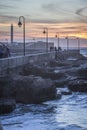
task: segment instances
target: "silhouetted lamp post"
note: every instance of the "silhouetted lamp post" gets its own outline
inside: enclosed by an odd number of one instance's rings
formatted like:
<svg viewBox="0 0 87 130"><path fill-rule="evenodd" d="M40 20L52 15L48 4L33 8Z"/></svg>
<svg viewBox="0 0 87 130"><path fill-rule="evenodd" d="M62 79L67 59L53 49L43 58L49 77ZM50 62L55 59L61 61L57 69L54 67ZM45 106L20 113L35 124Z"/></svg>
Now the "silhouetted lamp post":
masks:
<svg viewBox="0 0 87 130"><path fill-rule="evenodd" d="M57 39L58 37L58 51L59 49L59 33L58 32L55 36Z"/></svg>
<svg viewBox="0 0 87 130"><path fill-rule="evenodd" d="M24 49L24 57L25 55L25 20L24 16L20 16L19 19L18 26L21 27L22 25L23 24L23 37ZM21 19L23 19L23 23L21 21Z"/></svg>
<svg viewBox="0 0 87 130"><path fill-rule="evenodd" d="M44 28L44 29L43 33L46 34L46 52L48 52L48 28Z"/></svg>
<svg viewBox="0 0 87 130"><path fill-rule="evenodd" d="M66 39L67 41L67 52L69 49L69 39L67 35Z"/></svg>
<svg viewBox="0 0 87 130"><path fill-rule="evenodd" d="M5 39L5 40L8 45L8 39Z"/></svg>
<svg viewBox="0 0 87 130"><path fill-rule="evenodd" d="M77 36L78 48L79 51L80 49L80 40Z"/></svg>

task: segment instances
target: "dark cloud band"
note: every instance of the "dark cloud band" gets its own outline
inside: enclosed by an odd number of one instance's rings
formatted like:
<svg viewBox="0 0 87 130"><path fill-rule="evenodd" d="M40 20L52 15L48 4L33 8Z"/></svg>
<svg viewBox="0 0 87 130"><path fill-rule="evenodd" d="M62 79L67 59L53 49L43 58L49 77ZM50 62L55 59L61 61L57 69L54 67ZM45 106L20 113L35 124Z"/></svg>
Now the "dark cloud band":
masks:
<svg viewBox="0 0 87 130"><path fill-rule="evenodd" d="M78 9L76 12L76 14L80 16L84 16L84 17L86 16L82 14L83 11L87 9L87 7L85 7Z"/></svg>

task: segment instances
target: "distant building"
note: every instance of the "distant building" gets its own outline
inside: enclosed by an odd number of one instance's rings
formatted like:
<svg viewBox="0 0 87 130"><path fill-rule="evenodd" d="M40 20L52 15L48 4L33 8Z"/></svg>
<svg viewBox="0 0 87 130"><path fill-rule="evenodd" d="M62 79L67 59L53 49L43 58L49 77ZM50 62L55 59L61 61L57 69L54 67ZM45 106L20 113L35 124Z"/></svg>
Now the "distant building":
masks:
<svg viewBox="0 0 87 130"><path fill-rule="evenodd" d="M11 24L11 43L13 43L13 24Z"/></svg>
<svg viewBox="0 0 87 130"><path fill-rule="evenodd" d="M36 50L41 50L39 51L43 50L41 51L46 51L46 42L40 41L36 42L32 42L30 45L29 43L29 49ZM54 49L54 43L53 42L49 42L48 45L48 51L50 51L53 47Z"/></svg>

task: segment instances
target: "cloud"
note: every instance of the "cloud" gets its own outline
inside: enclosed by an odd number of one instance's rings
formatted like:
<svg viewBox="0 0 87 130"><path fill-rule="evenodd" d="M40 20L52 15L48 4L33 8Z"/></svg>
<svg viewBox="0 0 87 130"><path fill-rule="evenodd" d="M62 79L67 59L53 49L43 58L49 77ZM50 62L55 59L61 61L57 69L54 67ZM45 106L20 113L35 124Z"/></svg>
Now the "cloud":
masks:
<svg viewBox="0 0 87 130"><path fill-rule="evenodd" d="M66 31L67 32L72 32L70 33L75 32L83 32L81 31L86 32L87 32L87 27L85 26L81 26L83 25L75 26L75 25L72 27L68 26L70 27L66 27L60 28Z"/></svg>
<svg viewBox="0 0 87 130"><path fill-rule="evenodd" d="M37 23L46 24L54 24L63 23L67 23L69 21L67 20L63 20L65 21L61 20L53 19L48 18L50 19L33 19L29 20L33 23ZM71 20L71 22L72 22L72 21Z"/></svg>
<svg viewBox="0 0 87 130"><path fill-rule="evenodd" d="M55 24L59 22L58 20L52 19L48 18L50 19L31 19L31 22L33 23L37 23L50 24L55 23Z"/></svg>
<svg viewBox="0 0 87 130"><path fill-rule="evenodd" d="M44 14L46 20L48 16L52 21L53 19L53 23L55 21L58 23L65 23L63 22L67 23L70 22L70 23L74 22L78 22L81 20L79 19L78 19L76 15L74 9L73 11L71 7L71 9L68 7L66 6L70 6L65 3L65 7L62 2L59 2L59 5L58 2L55 3L51 3L45 4L42 5L42 9L45 13L44 12L45 16Z"/></svg>
<svg viewBox="0 0 87 130"><path fill-rule="evenodd" d="M83 10L84 12L87 8L87 7L83 7L83 8L78 9L76 12L77 15L85 17L82 13L83 13Z"/></svg>
<svg viewBox="0 0 87 130"><path fill-rule="evenodd" d="M46 11L46 15L47 13L55 16L56 15L60 16L58 15L62 14L61 15L69 13L67 10L62 9L61 2L60 4L56 3L47 3L49 4L44 4L42 5L42 9L45 13Z"/></svg>
<svg viewBox="0 0 87 130"><path fill-rule="evenodd" d="M11 5L8 5L0 4L0 11L2 9L6 9L11 8L11 9L15 7Z"/></svg>
<svg viewBox="0 0 87 130"><path fill-rule="evenodd" d="M0 34L0 36L10 36L10 33L7 31L1 31Z"/></svg>
<svg viewBox="0 0 87 130"><path fill-rule="evenodd" d="M57 11L57 5L54 3L48 3L50 4L46 4L42 5L42 9L46 10L47 11L51 11L52 12Z"/></svg>
<svg viewBox="0 0 87 130"><path fill-rule="evenodd" d="M63 3L60 1L58 1L54 3L43 4L42 7L42 8L45 12L50 13L55 15L55 14L59 16L61 15L62 16L66 16L64 15L69 16L74 15L74 12L72 8L71 3L68 3L70 2L65 0L65 3ZM71 5L71 9L70 7Z"/></svg>
<svg viewBox="0 0 87 130"><path fill-rule="evenodd" d="M4 15L0 15L0 23L8 23L6 22L11 23L12 21L16 21L18 18L16 16Z"/></svg>

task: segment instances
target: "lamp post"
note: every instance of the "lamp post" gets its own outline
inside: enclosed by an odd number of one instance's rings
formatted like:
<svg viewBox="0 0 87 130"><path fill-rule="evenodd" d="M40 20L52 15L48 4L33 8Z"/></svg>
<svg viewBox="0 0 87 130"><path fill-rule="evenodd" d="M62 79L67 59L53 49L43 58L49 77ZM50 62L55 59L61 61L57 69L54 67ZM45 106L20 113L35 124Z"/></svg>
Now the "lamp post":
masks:
<svg viewBox="0 0 87 130"><path fill-rule="evenodd" d="M5 40L8 45L8 39L6 38Z"/></svg>
<svg viewBox="0 0 87 130"><path fill-rule="evenodd" d="M35 52L35 38L33 36L33 46L34 44L33 49Z"/></svg>
<svg viewBox="0 0 87 130"><path fill-rule="evenodd" d="M69 49L69 39L67 35L66 39L67 41L67 52Z"/></svg>
<svg viewBox="0 0 87 130"><path fill-rule="evenodd" d="M47 27L45 28L44 29L43 33L46 34L46 52L48 52L48 28Z"/></svg>
<svg viewBox="0 0 87 130"><path fill-rule="evenodd" d="M80 40L78 36L77 38L78 46L78 50L80 50Z"/></svg>
<svg viewBox="0 0 87 130"><path fill-rule="evenodd" d="M58 38L58 52L59 50L59 33L56 33L55 37Z"/></svg>
<svg viewBox="0 0 87 130"><path fill-rule="evenodd" d="M24 57L25 55L25 20L24 16L20 16L19 19L18 26L21 27L22 25L23 24L23 37L24 49ZM21 17L23 19L23 23L21 21Z"/></svg>

